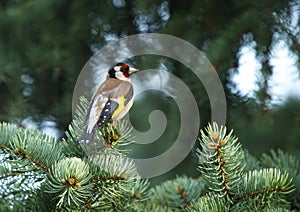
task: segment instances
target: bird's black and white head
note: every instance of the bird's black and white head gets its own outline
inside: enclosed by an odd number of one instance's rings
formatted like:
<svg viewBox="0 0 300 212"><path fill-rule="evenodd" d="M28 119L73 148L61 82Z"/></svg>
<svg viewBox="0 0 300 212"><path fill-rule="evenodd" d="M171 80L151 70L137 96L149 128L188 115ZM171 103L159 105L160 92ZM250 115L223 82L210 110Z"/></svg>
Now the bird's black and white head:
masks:
<svg viewBox="0 0 300 212"><path fill-rule="evenodd" d="M128 64L124 63L118 63L114 65L113 65L108 72L108 77L111 78L120 79L118 80L128 81L130 79L130 75L139 71L140 70L130 67Z"/></svg>

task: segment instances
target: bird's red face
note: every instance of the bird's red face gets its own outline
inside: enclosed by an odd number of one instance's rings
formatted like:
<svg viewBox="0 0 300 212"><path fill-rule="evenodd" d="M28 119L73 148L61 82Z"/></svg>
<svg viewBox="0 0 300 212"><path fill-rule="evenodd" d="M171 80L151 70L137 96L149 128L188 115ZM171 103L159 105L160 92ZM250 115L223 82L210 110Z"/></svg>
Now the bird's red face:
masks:
<svg viewBox="0 0 300 212"><path fill-rule="evenodd" d="M109 70L108 75L111 78L115 78L121 80L129 80L130 75L139 71L140 70L130 67L128 64L124 63L118 63L115 65Z"/></svg>

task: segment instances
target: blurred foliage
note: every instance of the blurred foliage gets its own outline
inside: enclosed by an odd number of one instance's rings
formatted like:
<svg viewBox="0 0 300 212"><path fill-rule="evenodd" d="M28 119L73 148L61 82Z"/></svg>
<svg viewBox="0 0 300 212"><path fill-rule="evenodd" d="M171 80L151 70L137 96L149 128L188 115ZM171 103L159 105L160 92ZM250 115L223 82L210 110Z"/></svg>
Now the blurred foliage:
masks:
<svg viewBox="0 0 300 212"><path fill-rule="evenodd" d="M300 99L292 99L281 105L271 105L272 96L269 92L269 84L273 71L270 61L272 47L280 40L284 40L293 54L299 55L300 50L299 39L299 18L294 19L298 22L293 24L293 15L299 16L300 0L256 1L243 1L231 0L221 1L193 0L189 1L151 0L121 0L89 1L49 0L44 1L32 0L3 0L0 4L0 116L0 121L8 121L27 126L25 121L29 116L41 129L45 120L53 121L59 131L64 131L72 119L71 114L72 93L80 70L91 55L108 43L129 35L144 32L158 32L177 36L191 43L205 53L218 72L227 96L228 114L227 125L235 130L241 142L253 153L258 155L270 148L279 148L299 154ZM255 41L256 56L262 67L260 71L263 76L258 81L259 88L252 99L232 91L233 83L230 76L239 68L239 48ZM188 84L196 98L200 109L201 127L205 126L210 119L210 104L205 89L193 74L189 73L183 65L173 61L166 61L166 67ZM151 108L157 108L156 103L170 113L178 109L162 101L148 99L138 107L134 107L133 119ZM146 68L157 68L162 61L151 57L141 57L136 60L137 67ZM178 129L178 123L174 122L168 129ZM191 166L179 166L180 170ZM147 126L146 120L141 126ZM171 137L177 133L171 132ZM191 155L189 161L194 160Z"/></svg>

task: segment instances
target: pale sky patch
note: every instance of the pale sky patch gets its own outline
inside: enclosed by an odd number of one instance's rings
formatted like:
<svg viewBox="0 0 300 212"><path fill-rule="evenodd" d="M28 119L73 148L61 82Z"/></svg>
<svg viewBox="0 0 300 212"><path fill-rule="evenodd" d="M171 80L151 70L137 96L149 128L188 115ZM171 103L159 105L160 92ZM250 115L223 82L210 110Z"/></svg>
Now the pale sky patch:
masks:
<svg viewBox="0 0 300 212"><path fill-rule="evenodd" d="M299 71L297 67L297 56L289 51L287 44L282 40L274 45L270 61L270 65L272 66L273 72L269 82L270 87L269 91L272 97L271 104L279 104L284 102L287 98L292 97L300 97L300 76ZM232 91L236 92L239 91L243 95L250 97L254 97L254 93L259 89L257 82L261 77L260 73L261 65L256 58L255 44L245 45L240 48L239 54L239 64L238 71L232 75L232 79L236 86L236 88Z"/></svg>
<svg viewBox="0 0 300 212"><path fill-rule="evenodd" d="M297 56L291 52L289 50L285 42L281 41L275 45L273 50L275 54L272 54L272 58L269 63L273 66L273 74L270 80L270 92L273 98L274 103L286 100L289 97L300 97L300 80L299 71L296 66L297 60Z"/></svg>

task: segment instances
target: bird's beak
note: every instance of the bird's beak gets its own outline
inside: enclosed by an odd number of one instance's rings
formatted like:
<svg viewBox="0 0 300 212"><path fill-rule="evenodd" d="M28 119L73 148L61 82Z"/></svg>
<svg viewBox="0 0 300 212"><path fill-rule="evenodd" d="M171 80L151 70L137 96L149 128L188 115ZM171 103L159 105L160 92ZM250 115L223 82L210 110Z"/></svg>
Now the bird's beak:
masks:
<svg viewBox="0 0 300 212"><path fill-rule="evenodd" d="M137 69L130 67L129 70L129 74L132 74L140 71L141 70Z"/></svg>

